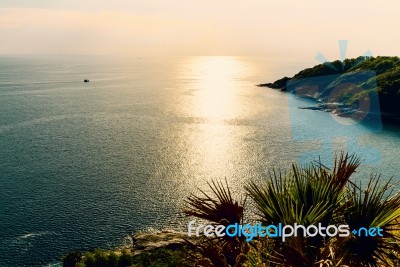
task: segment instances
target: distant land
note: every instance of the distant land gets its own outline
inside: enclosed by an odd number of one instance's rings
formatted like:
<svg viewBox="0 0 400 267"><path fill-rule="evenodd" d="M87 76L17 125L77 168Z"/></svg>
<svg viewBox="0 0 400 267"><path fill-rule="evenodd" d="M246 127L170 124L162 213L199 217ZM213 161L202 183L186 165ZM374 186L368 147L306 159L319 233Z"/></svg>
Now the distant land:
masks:
<svg viewBox="0 0 400 267"><path fill-rule="evenodd" d="M284 77L272 83L259 84L258 86L266 87L294 93L296 88L312 86L306 82L318 79L317 77L334 77L331 79L320 79L318 91L311 94L301 94L303 96L317 100L319 104L315 107L310 107L309 109L329 111L333 110L332 105L336 105L335 108L340 107L342 110L341 115L350 114L358 109L359 110L360 101L367 96L372 97L378 95L379 102L382 119L398 123L400 123L400 57L395 57L379 56L377 57L360 57L352 59L338 60L317 65L311 68L307 68L301 71L292 77ZM329 97L336 85L346 83L355 83L362 89L355 93L349 88L344 90L349 90L348 94L342 92L339 103L329 103ZM373 76L365 74L374 72Z"/></svg>

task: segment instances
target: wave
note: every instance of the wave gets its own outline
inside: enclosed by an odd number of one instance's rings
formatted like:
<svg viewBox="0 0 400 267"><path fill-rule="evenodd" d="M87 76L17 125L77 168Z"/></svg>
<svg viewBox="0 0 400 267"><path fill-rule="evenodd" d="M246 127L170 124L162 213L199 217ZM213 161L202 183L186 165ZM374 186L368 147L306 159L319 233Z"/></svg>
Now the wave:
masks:
<svg viewBox="0 0 400 267"><path fill-rule="evenodd" d="M38 232L33 232L25 234L22 235L16 238L18 240L23 240L30 239L41 236L50 234L54 234L53 232L47 231L40 231Z"/></svg>

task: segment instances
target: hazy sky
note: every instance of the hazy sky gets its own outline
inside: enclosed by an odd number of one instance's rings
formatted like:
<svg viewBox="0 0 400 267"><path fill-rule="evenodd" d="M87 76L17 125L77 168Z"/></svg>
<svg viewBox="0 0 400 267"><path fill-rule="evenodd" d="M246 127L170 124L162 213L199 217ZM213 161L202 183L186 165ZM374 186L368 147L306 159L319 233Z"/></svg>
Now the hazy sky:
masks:
<svg viewBox="0 0 400 267"><path fill-rule="evenodd" d="M397 32L400 22L400 2L393 0L375 1L341 0L333 1L322 0L288 1L249 0L243 1L229 0L172 0L168 1L158 0L0 0L0 54L130 54L135 56L150 55L224 55L296 57L300 60L314 58L317 52L321 52L331 59L340 57L336 41L343 39L349 40L348 53L349 57L361 55L370 48L374 55L400 55L400 38Z"/></svg>

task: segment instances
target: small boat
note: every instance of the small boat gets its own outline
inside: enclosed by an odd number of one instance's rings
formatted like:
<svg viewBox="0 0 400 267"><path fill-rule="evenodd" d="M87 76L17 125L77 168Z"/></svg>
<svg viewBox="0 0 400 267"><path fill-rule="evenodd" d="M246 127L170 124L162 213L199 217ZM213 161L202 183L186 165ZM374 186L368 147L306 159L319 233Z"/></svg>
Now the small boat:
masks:
<svg viewBox="0 0 400 267"><path fill-rule="evenodd" d="M89 79L85 79L84 82L87 83L89 82Z"/></svg>

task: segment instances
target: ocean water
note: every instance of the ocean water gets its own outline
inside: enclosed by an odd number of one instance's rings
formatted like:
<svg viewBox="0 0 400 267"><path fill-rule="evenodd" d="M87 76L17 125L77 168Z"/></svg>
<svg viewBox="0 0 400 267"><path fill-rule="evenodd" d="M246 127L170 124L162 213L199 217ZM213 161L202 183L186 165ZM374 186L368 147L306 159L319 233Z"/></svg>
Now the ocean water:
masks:
<svg viewBox="0 0 400 267"><path fill-rule="evenodd" d="M309 151L321 151L322 160L330 161L334 152L347 149L348 139L347 132L332 141L327 151L320 129L335 128L338 122L329 113L297 109L310 103L303 99L288 100L288 94L254 85L290 75L306 66L302 63L294 63L272 60L266 58L218 57L148 58L116 59L85 57L0 57L0 266L48 266L59 263L61 256L74 249L109 248L123 245L130 234L150 229L184 229L188 220L182 214L183 200L198 187L206 188L206 181L226 179L236 194L243 194L243 183L252 179L262 180L272 168L288 169L290 163L303 159L312 160ZM349 130L359 145L369 147L379 153L372 162L368 162L370 155L358 150L365 163L355 177L364 180L371 172L382 173L385 180L393 176L398 182L400 166L397 157L400 146L399 127L387 125L379 132L369 132L367 126L360 125ZM305 139L297 138L291 127L293 113L313 118L304 128ZM90 79L90 83L83 83L83 79Z"/></svg>

